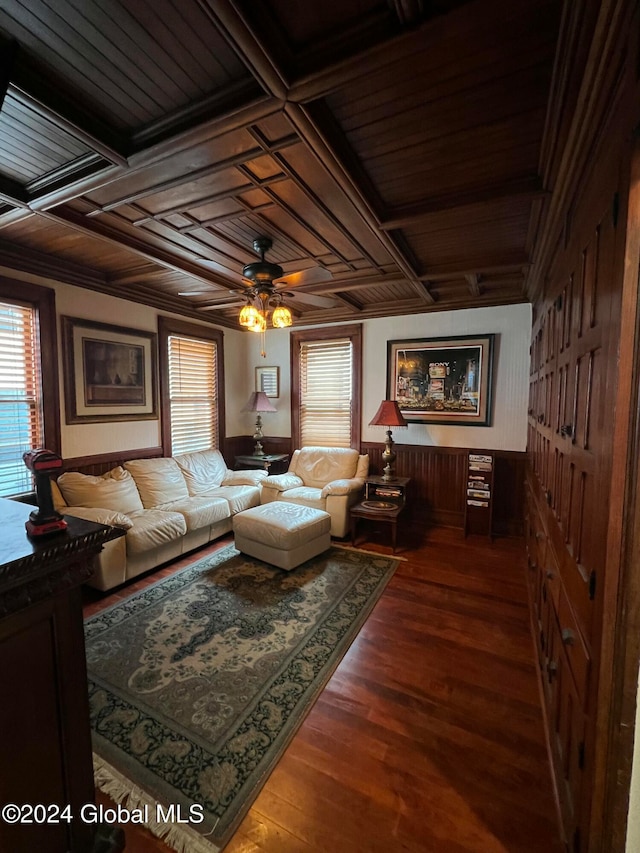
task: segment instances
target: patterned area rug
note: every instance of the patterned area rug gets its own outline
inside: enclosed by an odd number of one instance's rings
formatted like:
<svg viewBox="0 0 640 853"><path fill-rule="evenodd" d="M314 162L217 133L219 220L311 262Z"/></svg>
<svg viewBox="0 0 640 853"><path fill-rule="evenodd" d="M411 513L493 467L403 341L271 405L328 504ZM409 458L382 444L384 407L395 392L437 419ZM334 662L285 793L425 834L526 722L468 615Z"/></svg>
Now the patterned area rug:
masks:
<svg viewBox="0 0 640 853"><path fill-rule="evenodd" d="M97 785L130 813L129 819L144 823L175 850L203 853L219 850L232 834L303 719L371 611L399 562L395 558L335 548L288 573L243 555L231 545L91 618L85 624L90 700Z"/></svg>

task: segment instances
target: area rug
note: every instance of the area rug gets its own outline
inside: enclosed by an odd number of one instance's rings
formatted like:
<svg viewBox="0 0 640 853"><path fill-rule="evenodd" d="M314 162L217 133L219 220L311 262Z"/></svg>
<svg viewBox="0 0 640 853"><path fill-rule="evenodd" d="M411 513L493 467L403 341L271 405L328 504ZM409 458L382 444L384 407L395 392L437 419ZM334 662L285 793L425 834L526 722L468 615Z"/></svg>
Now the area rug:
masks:
<svg viewBox="0 0 640 853"><path fill-rule="evenodd" d="M97 786L119 804L121 822L144 823L172 849L192 853L214 853L228 841L295 732L356 635L399 563L396 558L334 548L288 573L244 555L231 545L87 620L85 628L91 714Z"/></svg>

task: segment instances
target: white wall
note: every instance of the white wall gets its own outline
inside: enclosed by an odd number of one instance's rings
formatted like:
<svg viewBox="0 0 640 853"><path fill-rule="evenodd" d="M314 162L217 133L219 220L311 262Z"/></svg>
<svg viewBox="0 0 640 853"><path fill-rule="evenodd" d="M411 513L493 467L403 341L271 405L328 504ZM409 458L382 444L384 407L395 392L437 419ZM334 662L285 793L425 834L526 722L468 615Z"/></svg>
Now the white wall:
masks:
<svg viewBox="0 0 640 853"><path fill-rule="evenodd" d="M529 352L532 316L530 304L440 312L363 320L363 370L362 441L384 442L385 430L368 425L386 394L387 380L387 341L459 335L496 334L496 345L494 355L493 407L492 426L486 427L442 426L426 424L411 424L405 429L394 429L393 434L395 444L430 445L526 451L529 374ZM259 365L275 365L280 367L281 391L279 399L272 401L279 412L263 416L264 436L291 436L289 368L290 362L290 336L287 330L271 330L266 333L266 357L261 357L259 335L245 332L247 352L246 375L249 390L253 390L254 368ZM252 415L245 414L245 433L253 426Z"/></svg>
<svg viewBox="0 0 640 853"><path fill-rule="evenodd" d="M159 420L127 421L98 424L67 424L65 416L63 354L59 319L58 322L61 429L61 454L66 458L158 446L161 441ZM161 312L156 309L85 289L55 282L46 282L56 293L56 306L58 317L64 315L113 324L146 331L157 332L158 317ZM224 329L225 385L229 390L245 384L243 365L244 340L241 331ZM246 434L245 425L238 416L234 406L226 406L226 435Z"/></svg>
<svg viewBox="0 0 640 853"><path fill-rule="evenodd" d="M367 426L387 392L387 341L458 335L495 334L493 398L493 418L491 427L467 427L412 424L406 429L394 429L394 443L524 451L526 446L531 308L527 303L508 306L429 313L363 320L363 372L362 441L384 442L384 429ZM290 330L269 330L266 334L266 356L262 358L260 336L246 331L223 328L226 400L225 423L227 437L253 434L255 414L242 411L255 385L255 367L274 365L280 368L280 396L272 401L278 411L263 415L264 446L268 453L268 436L289 437L291 433L290 398ZM112 422L106 424L66 424L63 383L62 343L59 339L59 359L62 454L65 458L157 446L161 443L159 420ZM155 332L160 312L156 309L85 289L39 278L38 282L55 289L58 316L65 315ZM31 277L6 270L8 277L35 280Z"/></svg>

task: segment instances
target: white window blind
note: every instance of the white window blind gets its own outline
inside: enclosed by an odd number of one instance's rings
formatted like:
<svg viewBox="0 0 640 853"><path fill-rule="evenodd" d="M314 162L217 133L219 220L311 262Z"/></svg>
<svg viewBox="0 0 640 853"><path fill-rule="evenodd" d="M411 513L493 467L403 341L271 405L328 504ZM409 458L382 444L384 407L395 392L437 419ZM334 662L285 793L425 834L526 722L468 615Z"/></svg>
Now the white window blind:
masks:
<svg viewBox="0 0 640 853"><path fill-rule="evenodd" d="M217 397L217 357L216 342L171 335L168 342L169 385L171 428L171 446L173 455L217 447L218 436Z"/></svg>
<svg viewBox="0 0 640 853"><path fill-rule="evenodd" d="M0 496L14 495L30 491L33 487L31 475L24 464L22 455L25 451L40 447L43 439L43 420L41 386L39 336L37 314L34 308L8 303L0 303Z"/></svg>
<svg viewBox="0 0 640 853"><path fill-rule="evenodd" d="M300 346L300 434L301 446L320 446L351 447L352 407L352 344L349 339L331 341L303 342Z"/></svg>

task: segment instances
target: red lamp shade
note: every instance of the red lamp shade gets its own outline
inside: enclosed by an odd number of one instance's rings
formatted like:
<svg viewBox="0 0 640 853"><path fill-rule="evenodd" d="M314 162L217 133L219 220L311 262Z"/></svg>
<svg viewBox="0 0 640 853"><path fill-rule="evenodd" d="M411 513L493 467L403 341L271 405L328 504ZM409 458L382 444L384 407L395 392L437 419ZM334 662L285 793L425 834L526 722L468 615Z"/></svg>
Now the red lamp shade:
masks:
<svg viewBox="0 0 640 853"><path fill-rule="evenodd" d="M403 427L409 426L408 425L399 408L397 401L393 400L383 400L378 410L373 418L368 425Z"/></svg>

